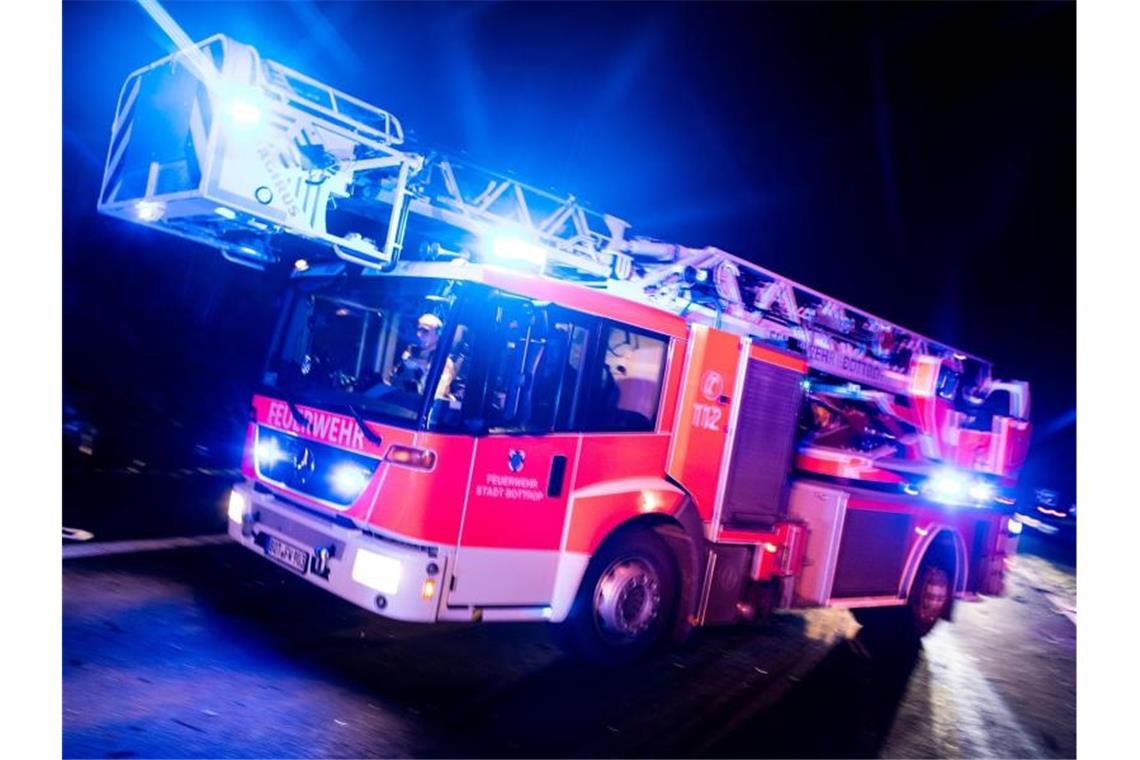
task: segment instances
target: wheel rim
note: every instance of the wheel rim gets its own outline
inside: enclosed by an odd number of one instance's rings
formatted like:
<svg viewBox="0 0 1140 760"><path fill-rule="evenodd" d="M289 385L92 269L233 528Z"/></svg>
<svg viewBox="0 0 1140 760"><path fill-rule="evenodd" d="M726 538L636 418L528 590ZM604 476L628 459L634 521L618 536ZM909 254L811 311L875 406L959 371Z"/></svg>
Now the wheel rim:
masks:
<svg viewBox="0 0 1140 760"><path fill-rule="evenodd" d="M918 615L923 623L932 623L941 615L949 596L949 579L945 572L939 569L933 569L926 574L925 581L922 587L918 602Z"/></svg>
<svg viewBox="0 0 1140 760"><path fill-rule="evenodd" d="M657 572L650 564L639 558L625 558L612 562L601 575L595 589L594 600L595 619L600 630L610 638L627 641L633 641L645 635L659 615L661 606L660 583Z"/></svg>

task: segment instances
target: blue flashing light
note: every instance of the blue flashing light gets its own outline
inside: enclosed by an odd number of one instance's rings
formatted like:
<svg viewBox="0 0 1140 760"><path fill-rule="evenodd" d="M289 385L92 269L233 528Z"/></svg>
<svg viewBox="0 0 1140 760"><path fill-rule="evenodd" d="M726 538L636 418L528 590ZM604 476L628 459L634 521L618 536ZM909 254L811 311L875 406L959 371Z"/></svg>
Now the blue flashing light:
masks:
<svg viewBox="0 0 1140 760"><path fill-rule="evenodd" d="M542 247L531 241L514 235L497 235L489 238L488 247L491 258L506 261L527 263L541 268L546 265L547 257L546 251Z"/></svg>
<svg viewBox="0 0 1140 760"><path fill-rule="evenodd" d="M234 98L225 103L225 112L237 123L244 126L252 126L257 124L261 121L262 115L262 109L257 105L251 101L240 98Z"/></svg>
<svg viewBox="0 0 1140 760"><path fill-rule="evenodd" d="M339 495L346 498L355 498L368 482L369 474L366 470L353 464L341 464L335 468L329 476L329 480L333 490Z"/></svg>
<svg viewBox="0 0 1140 760"><path fill-rule="evenodd" d="M983 481L978 481L969 487L968 493L969 497L974 500L980 502L987 502L992 501L995 495L995 488L990 484Z"/></svg>
<svg viewBox="0 0 1140 760"><path fill-rule="evenodd" d="M927 483L927 492L936 500L948 502L955 502L961 499L969 487L968 479L963 474L953 470L940 470Z"/></svg>
<svg viewBox="0 0 1140 760"><path fill-rule="evenodd" d="M263 122L265 110L265 96L259 90L249 87L239 87L228 83L221 86L219 97L220 111L227 117L227 121L232 125L244 130L255 127Z"/></svg>
<svg viewBox="0 0 1140 760"><path fill-rule="evenodd" d="M263 469L268 469L286 460L288 457L287 453L280 447L276 438L267 438L269 439L258 441L255 452L259 466Z"/></svg>
<svg viewBox="0 0 1140 760"><path fill-rule="evenodd" d="M924 484L923 490L932 500L947 504L972 504L983 506L993 501L996 495L996 489L992 484L984 480L971 477L969 473L947 468L938 471Z"/></svg>

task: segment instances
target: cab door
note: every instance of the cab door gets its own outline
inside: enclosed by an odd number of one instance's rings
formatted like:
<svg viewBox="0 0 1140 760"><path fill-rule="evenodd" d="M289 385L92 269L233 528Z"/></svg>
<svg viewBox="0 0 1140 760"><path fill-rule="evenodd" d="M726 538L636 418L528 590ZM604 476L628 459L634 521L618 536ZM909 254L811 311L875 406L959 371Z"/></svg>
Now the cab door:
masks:
<svg viewBox="0 0 1140 760"><path fill-rule="evenodd" d="M478 425L481 432L474 449L452 583L447 599L448 606L545 607L552 599L566 517L567 504L582 436L566 429L582 383L582 363L591 329L568 311L508 296L492 301L493 326L489 318L475 349L483 355L478 383L481 398Z"/></svg>

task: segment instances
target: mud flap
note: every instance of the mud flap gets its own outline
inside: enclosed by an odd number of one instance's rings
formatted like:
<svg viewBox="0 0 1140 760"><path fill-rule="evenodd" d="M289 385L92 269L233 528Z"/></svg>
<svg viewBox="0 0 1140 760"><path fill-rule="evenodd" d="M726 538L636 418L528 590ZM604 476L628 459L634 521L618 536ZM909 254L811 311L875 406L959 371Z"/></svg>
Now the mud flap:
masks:
<svg viewBox="0 0 1140 760"><path fill-rule="evenodd" d="M703 586L705 546L702 524L692 502L688 501L678 512L676 516L681 525L670 524L654 526L654 530L666 543L677 559L679 595L677 610L672 633L673 642L682 643L688 640L696 623L700 598L700 590Z"/></svg>

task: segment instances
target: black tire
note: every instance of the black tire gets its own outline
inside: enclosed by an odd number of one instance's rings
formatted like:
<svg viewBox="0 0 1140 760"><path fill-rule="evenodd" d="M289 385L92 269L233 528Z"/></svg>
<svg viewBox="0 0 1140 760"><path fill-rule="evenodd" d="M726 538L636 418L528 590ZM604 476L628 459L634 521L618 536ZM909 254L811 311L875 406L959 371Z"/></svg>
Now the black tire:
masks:
<svg viewBox="0 0 1140 760"><path fill-rule="evenodd" d="M677 606L678 573L672 552L657 534L647 529L634 529L609 539L591 561L566 621L556 627L556 639L572 654L588 661L601 664L614 664L635 661L656 649L666 638L673 625Z"/></svg>
<svg viewBox="0 0 1140 760"><path fill-rule="evenodd" d="M916 641L927 635L945 613L953 595L953 579L950 571L935 562L921 566L906 605L893 607L859 608L852 610L853 616L869 633L885 633Z"/></svg>
<svg viewBox="0 0 1140 760"><path fill-rule="evenodd" d="M920 570L911 591L907 606L913 632L917 638L922 638L930 632L938 621L946 612L953 596L953 580L950 572L939 564L926 564Z"/></svg>

